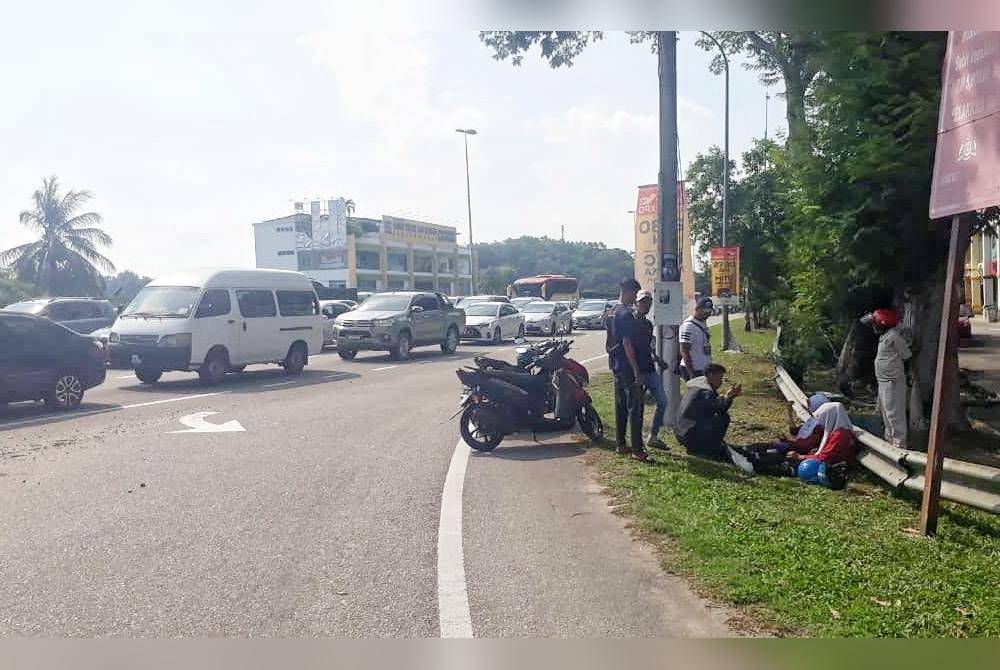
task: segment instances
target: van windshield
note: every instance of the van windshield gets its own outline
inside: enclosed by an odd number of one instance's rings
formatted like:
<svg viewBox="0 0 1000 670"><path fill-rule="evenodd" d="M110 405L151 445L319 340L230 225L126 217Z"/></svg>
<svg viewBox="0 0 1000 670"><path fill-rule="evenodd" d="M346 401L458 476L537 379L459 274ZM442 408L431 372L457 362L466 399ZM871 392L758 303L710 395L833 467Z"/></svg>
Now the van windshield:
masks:
<svg viewBox="0 0 1000 670"><path fill-rule="evenodd" d="M148 286L142 289L122 313L122 317L144 317L185 318L189 316L200 292L199 288L193 287Z"/></svg>

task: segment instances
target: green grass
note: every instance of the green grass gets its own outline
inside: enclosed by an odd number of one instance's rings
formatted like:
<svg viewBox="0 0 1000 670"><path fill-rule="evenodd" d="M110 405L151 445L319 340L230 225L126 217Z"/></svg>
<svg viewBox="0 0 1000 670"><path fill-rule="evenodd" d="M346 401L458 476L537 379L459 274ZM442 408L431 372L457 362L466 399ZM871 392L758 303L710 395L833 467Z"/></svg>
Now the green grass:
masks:
<svg viewBox="0 0 1000 670"><path fill-rule="evenodd" d="M740 608L755 622L783 634L819 636L1000 636L1000 518L946 503L935 540L922 539L911 532L918 524L918 501L909 495L892 492L858 472L845 491L836 492L786 479L743 475L734 467L686 457L670 435L671 454L653 451L658 464L647 467L603 450L595 450L597 464L623 512L635 518L636 528L661 548L666 569L686 575L705 594ZM735 335L747 353L741 355L719 354L715 358L729 369L729 379L743 382L744 396L735 402L729 441L737 444L767 440L785 431L784 402L771 381L773 368L768 356L773 332L744 333L740 329ZM606 374L595 379L592 391L610 436L614 435L613 390ZM712 340L722 340L717 326Z"/></svg>

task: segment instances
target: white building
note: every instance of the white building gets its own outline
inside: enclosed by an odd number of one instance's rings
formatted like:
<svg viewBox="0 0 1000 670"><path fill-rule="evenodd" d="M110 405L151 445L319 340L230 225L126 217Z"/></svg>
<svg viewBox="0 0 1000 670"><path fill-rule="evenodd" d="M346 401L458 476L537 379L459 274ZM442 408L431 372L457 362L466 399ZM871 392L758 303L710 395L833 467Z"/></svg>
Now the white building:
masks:
<svg viewBox="0 0 1000 670"><path fill-rule="evenodd" d="M296 203L296 212L286 217L253 223L256 267L297 270L331 287L350 287L365 290L398 290L402 289L437 290L450 295L467 295L471 293L471 255L468 248L457 245L457 228L384 215L380 220L346 216L345 200L337 200Z"/></svg>

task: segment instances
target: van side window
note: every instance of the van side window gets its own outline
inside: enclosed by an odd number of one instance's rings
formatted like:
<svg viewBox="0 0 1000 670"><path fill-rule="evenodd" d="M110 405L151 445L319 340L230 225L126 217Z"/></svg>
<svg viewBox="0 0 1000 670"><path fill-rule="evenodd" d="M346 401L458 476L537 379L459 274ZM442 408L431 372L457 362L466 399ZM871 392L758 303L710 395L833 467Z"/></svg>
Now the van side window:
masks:
<svg viewBox="0 0 1000 670"><path fill-rule="evenodd" d="M229 314L231 310L231 302L228 290L222 289L215 289L211 290L207 290L202 298L195 316L195 318L199 318L219 316Z"/></svg>
<svg viewBox="0 0 1000 670"><path fill-rule="evenodd" d="M277 315L273 293L268 290L237 290L236 292L239 309L242 316L246 318L273 317Z"/></svg>
<svg viewBox="0 0 1000 670"><path fill-rule="evenodd" d="M280 313L282 317L299 316L307 316L319 314L318 304L313 291L279 291L276 292Z"/></svg>

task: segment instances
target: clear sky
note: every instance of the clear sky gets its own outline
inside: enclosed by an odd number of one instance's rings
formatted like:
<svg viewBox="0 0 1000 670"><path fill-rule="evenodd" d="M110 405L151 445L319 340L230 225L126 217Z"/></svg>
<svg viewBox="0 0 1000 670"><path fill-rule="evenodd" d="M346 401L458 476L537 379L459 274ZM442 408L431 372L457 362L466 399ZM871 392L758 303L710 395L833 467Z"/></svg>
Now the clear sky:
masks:
<svg viewBox="0 0 1000 670"><path fill-rule="evenodd" d="M465 170L459 126L476 128L480 134L470 139L472 201L475 241L491 241L524 234L557 236L565 224L567 239L594 241L632 250L635 186L657 180L657 63L647 44L631 45L625 33L612 32L580 56L575 66L553 70L532 52L521 67L494 60L473 29L421 25L369 1L361 8L327 2L208 5L187 0L149 5L133 2L18 3L8 9L0 35L0 218L0 248L30 240L16 219L45 175L57 175L65 187L89 189L115 243L109 255L119 268L154 275L185 266L253 264L252 222L289 214L292 199L345 196L356 200L358 216L395 214L466 227ZM681 33L678 56L680 150L683 164L723 138L722 78L707 71L709 55L694 46L695 33ZM733 67L731 145L734 157L764 132L764 91L753 73ZM784 128L783 100L771 98L770 133Z"/></svg>

